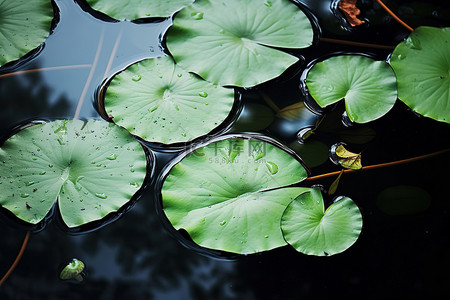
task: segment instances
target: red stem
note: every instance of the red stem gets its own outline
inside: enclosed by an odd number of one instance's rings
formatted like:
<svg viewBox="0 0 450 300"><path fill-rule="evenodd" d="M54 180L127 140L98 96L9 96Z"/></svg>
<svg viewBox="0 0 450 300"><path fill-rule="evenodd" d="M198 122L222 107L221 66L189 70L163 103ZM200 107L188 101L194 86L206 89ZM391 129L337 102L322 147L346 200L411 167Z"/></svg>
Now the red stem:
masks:
<svg viewBox="0 0 450 300"><path fill-rule="evenodd" d="M3 277L1 278L0 283L0 288L6 280L13 271L18 264L24 252L28 242L30 235L30 231L28 231L24 239L20 250L16 258L11 266Z"/></svg>

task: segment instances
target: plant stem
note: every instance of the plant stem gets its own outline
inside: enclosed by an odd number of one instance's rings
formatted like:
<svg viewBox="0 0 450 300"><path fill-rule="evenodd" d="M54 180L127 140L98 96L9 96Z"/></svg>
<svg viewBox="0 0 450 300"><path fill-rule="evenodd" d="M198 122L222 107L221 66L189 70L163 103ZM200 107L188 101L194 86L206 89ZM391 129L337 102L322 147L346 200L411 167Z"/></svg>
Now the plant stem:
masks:
<svg viewBox="0 0 450 300"><path fill-rule="evenodd" d="M0 78L6 77L10 77L18 75L32 73L44 71L61 70L69 69L84 68L88 68L92 66L89 64L81 64L83 65L78 65L60 66L50 67L34 69L19 71L3 74L0 75Z"/></svg>
<svg viewBox="0 0 450 300"><path fill-rule="evenodd" d="M425 159L439 155L448 152L450 152L450 148L443 150L424 155L406 159L401 160L392 162L384 163L373 165L363 167L359 170L355 170L349 169L344 170L344 173L350 173L365 170L375 169L377 168L388 167L403 164ZM337 175L341 173L341 171L335 171L337 172L333 172L319 175L310 177L305 180L306 181L310 181L324 178L331 177Z"/></svg>
<svg viewBox="0 0 450 300"><path fill-rule="evenodd" d="M395 48L395 46L383 45L374 44L368 43L357 42L344 40L329 38L325 38L323 37L319 39L322 42L326 42L330 43L348 45L362 47L371 48L382 49L386 49L391 50Z"/></svg>
<svg viewBox="0 0 450 300"><path fill-rule="evenodd" d="M381 0L376 0L382 7L384 9L398 22L403 26L409 30L412 31L414 31L415 30L404 22L389 9Z"/></svg>
<svg viewBox="0 0 450 300"><path fill-rule="evenodd" d="M29 230L26 234L24 239L20 250L16 258L11 266L3 277L1 278L0 283L0 288L6 280L15 268L19 262L24 252L28 242L30 236L30 232Z"/></svg>

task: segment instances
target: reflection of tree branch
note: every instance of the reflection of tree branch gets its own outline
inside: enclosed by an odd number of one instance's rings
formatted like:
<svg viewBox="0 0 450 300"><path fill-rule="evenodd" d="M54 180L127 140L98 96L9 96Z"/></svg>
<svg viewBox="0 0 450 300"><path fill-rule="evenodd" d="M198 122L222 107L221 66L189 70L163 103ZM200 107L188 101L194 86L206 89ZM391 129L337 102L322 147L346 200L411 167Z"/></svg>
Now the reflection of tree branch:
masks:
<svg viewBox="0 0 450 300"><path fill-rule="evenodd" d="M11 266L2 278L1 277L0 284L0 288L6 280L15 268L19 262L24 252L28 242L30 236L30 232L29 230L26 234L24 239L20 250L16 258Z"/></svg>
<svg viewBox="0 0 450 300"><path fill-rule="evenodd" d="M100 54L103 43L104 34L104 30L102 30L101 34L97 48L94 60L93 61L90 72L87 79L84 87L80 96L76 110L73 118L76 119L78 118L80 113L81 109L83 103L89 86L92 80L94 73L95 69L96 69Z"/></svg>

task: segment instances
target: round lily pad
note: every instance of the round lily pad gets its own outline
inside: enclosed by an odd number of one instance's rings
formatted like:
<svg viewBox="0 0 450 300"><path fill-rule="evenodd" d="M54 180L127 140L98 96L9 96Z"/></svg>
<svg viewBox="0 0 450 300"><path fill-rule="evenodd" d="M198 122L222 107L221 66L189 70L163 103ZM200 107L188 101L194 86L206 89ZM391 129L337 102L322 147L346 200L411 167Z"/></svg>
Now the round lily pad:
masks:
<svg viewBox="0 0 450 300"><path fill-rule="evenodd" d="M20 58L43 43L48 36L51 28L51 24L53 17L53 8L50 0L4 0L0 2L0 66Z"/></svg>
<svg viewBox="0 0 450 300"><path fill-rule="evenodd" d="M37 224L45 217L57 200L62 219L68 227L74 227L101 219L110 213L118 210L129 201L143 183L146 175L146 157L142 146L124 128L102 121L58 120L52 122L30 126L20 131L4 142L0 149L0 205L9 210L20 219L31 224Z"/></svg>
<svg viewBox="0 0 450 300"><path fill-rule="evenodd" d="M228 116L234 104L234 90L217 86L198 78L175 65L170 57L159 57L142 61L131 66L114 77L107 88L104 101L106 113L113 117L114 122L136 135L147 141L167 144L190 141L210 132L221 124Z"/></svg>
<svg viewBox="0 0 450 300"><path fill-rule="evenodd" d="M241 1L237 0L222 1L214 0L197 0L193 4L182 9L174 18L173 24L167 33L167 47L177 63L186 70L196 73L205 79L216 84L246 87L254 86L279 76L290 66L297 62L298 58L276 49L273 47L292 48L304 48L310 46L313 40L313 31L310 21L300 8L288 0L274 0L270 1L256 0Z"/></svg>
<svg viewBox="0 0 450 300"><path fill-rule="evenodd" d="M390 58L390 63L397 77L398 91L398 98L412 109L420 114L442 122L450 123L450 27L442 28L426 27L419 27L413 32L412 32L406 40L397 45Z"/></svg>
<svg viewBox="0 0 450 300"><path fill-rule="evenodd" d="M156 17L168 17L183 7L192 3L195 0L150 0L152 1L144 0L133 0L129 1L117 0L87 0L87 2L92 8L118 20L133 20L141 18Z"/></svg>
<svg viewBox="0 0 450 300"><path fill-rule="evenodd" d="M397 93L396 78L394 72L386 62L382 61L376 61L368 57L357 55L341 55L332 57L320 62L316 63L307 74L306 83L309 92L316 102L322 107L326 107L339 101L345 98L345 105L348 116L352 121L359 123L365 123L379 118L387 113L394 105L397 98Z"/></svg>
<svg viewBox="0 0 450 300"><path fill-rule="evenodd" d="M312 189L295 198L288 206L281 219L281 228L286 241L298 251L306 254L320 256L331 255L343 252L356 242L360 234L362 227L362 216L356 204L349 197L343 197L339 198L325 210L322 195L320 189Z"/></svg>
<svg viewBox="0 0 450 300"><path fill-rule="evenodd" d="M175 229L186 229L193 241L202 246L213 249L242 254L253 253L272 249L286 244L281 233L280 224L281 216L287 205L298 195L309 189L303 188L285 188L283 187L301 181L307 177L307 172L295 155L280 148L273 142L264 141L248 135L235 137L230 137L204 145L196 150L185 155L169 169L161 189L163 210Z"/></svg>

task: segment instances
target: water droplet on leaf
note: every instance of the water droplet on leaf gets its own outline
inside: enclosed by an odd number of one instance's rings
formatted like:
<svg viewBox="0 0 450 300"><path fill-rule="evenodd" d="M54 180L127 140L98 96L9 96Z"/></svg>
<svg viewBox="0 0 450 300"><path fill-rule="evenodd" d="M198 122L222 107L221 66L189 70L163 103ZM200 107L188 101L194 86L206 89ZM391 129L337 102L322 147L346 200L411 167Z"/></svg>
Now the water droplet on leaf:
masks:
<svg viewBox="0 0 450 300"><path fill-rule="evenodd" d="M133 81L137 82L141 80L141 75L134 75L132 78Z"/></svg>
<svg viewBox="0 0 450 300"><path fill-rule="evenodd" d="M95 193L95 196L102 199L106 199L108 196L103 193Z"/></svg>
<svg viewBox="0 0 450 300"><path fill-rule="evenodd" d="M267 161L266 164L266 166L269 171L272 175L275 175L278 171L278 165L270 161Z"/></svg>
<svg viewBox="0 0 450 300"><path fill-rule="evenodd" d="M199 97L200 96L204 98L208 97L208 93L204 91L203 91L199 93Z"/></svg>

